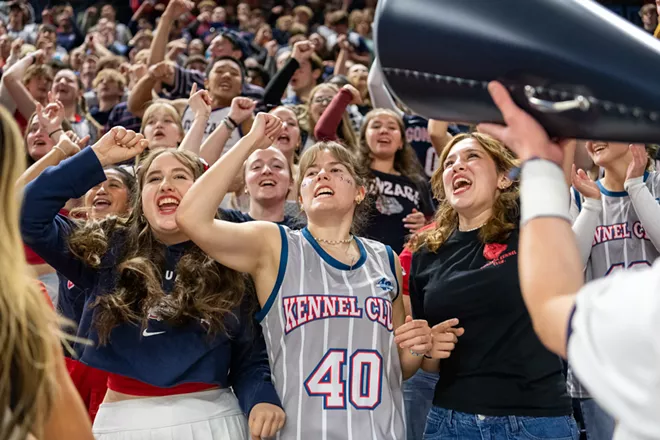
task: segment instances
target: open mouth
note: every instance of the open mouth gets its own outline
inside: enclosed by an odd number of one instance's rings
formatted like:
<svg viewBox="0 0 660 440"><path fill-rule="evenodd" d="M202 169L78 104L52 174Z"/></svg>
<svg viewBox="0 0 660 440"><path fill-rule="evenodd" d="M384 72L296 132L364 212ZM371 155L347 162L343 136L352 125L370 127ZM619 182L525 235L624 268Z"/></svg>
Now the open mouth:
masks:
<svg viewBox="0 0 660 440"><path fill-rule="evenodd" d="M453 194L456 195L462 194L470 189L472 185L472 181L464 177L456 177L453 181Z"/></svg>
<svg viewBox="0 0 660 440"><path fill-rule="evenodd" d="M274 187L276 186L276 182L274 180L270 179L268 179L261 181L259 184L260 187Z"/></svg>
<svg viewBox="0 0 660 440"><path fill-rule="evenodd" d="M157 128L154 132L153 137L156 138L160 138L165 137L165 133L164 130L158 129Z"/></svg>
<svg viewBox="0 0 660 440"><path fill-rule="evenodd" d="M37 139L33 141L33 146L36 147L42 147L47 145L45 141L42 139Z"/></svg>
<svg viewBox="0 0 660 440"><path fill-rule="evenodd" d="M381 137L376 139L379 144L383 144L388 145L392 143L391 139L387 137Z"/></svg>
<svg viewBox="0 0 660 440"><path fill-rule="evenodd" d="M321 198L330 197L334 195L334 191L331 188L327 187L321 187L316 190L314 194L314 198Z"/></svg>
<svg viewBox="0 0 660 440"><path fill-rule="evenodd" d="M283 133L277 138L277 142L286 142L286 143L290 142L290 137L288 134L284 133Z"/></svg>
<svg viewBox="0 0 660 440"><path fill-rule="evenodd" d="M174 197L168 196L166 197L162 197L157 200L157 204L160 214L165 215L170 215L175 213L179 205L180 201Z"/></svg>
<svg viewBox="0 0 660 440"><path fill-rule="evenodd" d="M600 153L606 149L607 149L608 145L605 143L594 144L593 150L594 154Z"/></svg>
<svg viewBox="0 0 660 440"><path fill-rule="evenodd" d="M111 203L108 199L104 199L100 198L101 199L95 199L92 205L94 209L103 211L109 209L111 205Z"/></svg>

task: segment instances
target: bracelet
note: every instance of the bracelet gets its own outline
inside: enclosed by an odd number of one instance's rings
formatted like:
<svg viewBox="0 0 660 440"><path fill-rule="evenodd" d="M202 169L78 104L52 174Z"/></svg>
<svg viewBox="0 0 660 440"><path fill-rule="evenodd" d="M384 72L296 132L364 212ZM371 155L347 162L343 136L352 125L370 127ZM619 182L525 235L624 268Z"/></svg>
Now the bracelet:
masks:
<svg viewBox="0 0 660 440"><path fill-rule="evenodd" d="M50 133L49 132L49 137L51 137L51 136L59 131L63 131L63 129L61 128L59 128L54 131Z"/></svg>
<svg viewBox="0 0 660 440"><path fill-rule="evenodd" d="M419 353L413 351L413 350L410 349L409 351L411 355L418 357L420 357L424 355Z"/></svg>
<svg viewBox="0 0 660 440"><path fill-rule="evenodd" d="M426 359L433 360L433 359L432 357L425 354L424 353L424 358Z"/></svg>
<svg viewBox="0 0 660 440"><path fill-rule="evenodd" d="M226 118L234 127L235 128L236 128L240 125L228 115Z"/></svg>
<svg viewBox="0 0 660 440"><path fill-rule="evenodd" d="M222 125L223 124L230 130L228 131L232 131L237 127L233 126L232 126L231 122L229 122L226 118L221 121Z"/></svg>
<svg viewBox="0 0 660 440"><path fill-rule="evenodd" d="M62 148L57 145L55 145L51 148L54 150L57 150L61 152L64 156L65 158L70 156L62 149Z"/></svg>
<svg viewBox="0 0 660 440"><path fill-rule="evenodd" d="M570 222L569 208L570 204L570 194L562 168L555 163L543 159L535 158L524 162L521 172L520 197L521 216L520 221L521 227L534 218L549 217L561 218Z"/></svg>

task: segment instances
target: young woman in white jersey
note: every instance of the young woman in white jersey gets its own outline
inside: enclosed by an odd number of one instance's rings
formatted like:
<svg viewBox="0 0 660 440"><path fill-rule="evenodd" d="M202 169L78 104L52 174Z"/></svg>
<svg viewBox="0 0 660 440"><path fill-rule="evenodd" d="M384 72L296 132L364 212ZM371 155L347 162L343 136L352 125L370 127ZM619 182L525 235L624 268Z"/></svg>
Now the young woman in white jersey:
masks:
<svg viewBox="0 0 660 440"><path fill-rule="evenodd" d="M256 315L264 328L275 385L287 414L287 422L281 433L280 439L346 439L366 435L375 439L400 439L405 437L401 380L417 371L425 354L446 357L453 347L453 334L440 333L431 344L431 333L426 322L405 317L399 290L401 271L397 256L383 244L354 236L351 231L358 210L365 197L364 178L356 172L355 160L348 150L336 143L317 143L301 156L298 180L300 201L308 219L308 227L296 232L266 221L235 224L213 219L219 202L246 158L257 148L262 148L277 137L282 122L272 115L259 114L250 133L221 158L191 189L179 206L177 221L180 227L213 258L237 270L251 274L262 310Z"/></svg>

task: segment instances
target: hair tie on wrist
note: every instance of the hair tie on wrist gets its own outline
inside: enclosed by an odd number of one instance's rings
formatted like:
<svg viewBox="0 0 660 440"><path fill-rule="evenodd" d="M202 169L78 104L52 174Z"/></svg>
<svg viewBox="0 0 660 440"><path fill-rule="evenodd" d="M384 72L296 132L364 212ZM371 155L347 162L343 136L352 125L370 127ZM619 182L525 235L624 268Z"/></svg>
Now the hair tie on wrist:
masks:
<svg viewBox="0 0 660 440"><path fill-rule="evenodd" d="M51 136L59 131L63 131L63 129L61 128L59 128L49 134L49 137L51 137Z"/></svg>
<svg viewBox="0 0 660 440"><path fill-rule="evenodd" d="M433 359L432 357L425 354L424 353L424 358L427 359L431 360Z"/></svg>
<svg viewBox="0 0 660 440"><path fill-rule="evenodd" d="M226 118L234 127L235 128L236 128L240 125L228 115Z"/></svg>

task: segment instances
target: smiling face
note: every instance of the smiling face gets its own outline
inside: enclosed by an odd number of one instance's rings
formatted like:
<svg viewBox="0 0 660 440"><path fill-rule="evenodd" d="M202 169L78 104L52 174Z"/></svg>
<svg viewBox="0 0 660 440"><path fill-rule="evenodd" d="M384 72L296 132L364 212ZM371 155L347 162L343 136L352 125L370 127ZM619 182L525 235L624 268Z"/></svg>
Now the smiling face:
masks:
<svg viewBox="0 0 660 440"><path fill-rule="evenodd" d="M163 153L153 160L146 171L141 183L141 207L145 218L155 236L164 243L169 244L185 240L181 235L175 220L175 215L181 200L193 184L195 179L192 170L171 153Z"/></svg>
<svg viewBox="0 0 660 440"><path fill-rule="evenodd" d="M297 117L292 109L285 107L278 107L269 113L271 113L281 119L283 123L281 131L278 138L275 140L273 146L283 152L285 156L292 157L294 153L300 145L301 141L301 133Z"/></svg>
<svg viewBox="0 0 660 440"><path fill-rule="evenodd" d="M367 67L361 64L355 64L349 68L348 74L348 78L351 84L361 92L367 90L367 81L369 72Z"/></svg>
<svg viewBox="0 0 660 440"><path fill-rule="evenodd" d="M211 69L207 82L208 82L207 88L211 95L212 99L224 101L230 101L241 93L242 87L242 76L240 66L233 61L228 59L224 59L216 62Z"/></svg>
<svg viewBox="0 0 660 440"><path fill-rule="evenodd" d="M95 186L86 193L84 197L84 206L89 209L89 217L92 219L102 219L109 215L123 215L127 213L129 209L129 190L125 183L120 172L113 169L106 169L105 174L107 180Z"/></svg>
<svg viewBox="0 0 660 440"><path fill-rule="evenodd" d="M81 92L76 74L73 71L66 69L58 71L54 78L52 89L56 99L61 101L66 106L72 105L76 103L80 96Z"/></svg>
<svg viewBox="0 0 660 440"><path fill-rule="evenodd" d="M49 138L47 130L39 124L38 118L34 116L28 125L28 129L26 137L26 145L28 154L33 160L37 161L47 154L54 147L54 142Z"/></svg>
<svg viewBox="0 0 660 440"><path fill-rule="evenodd" d="M596 165L607 169L618 161L621 160L625 160L627 156L630 160L632 156L629 149L629 143L593 141L586 144L587 151L592 160Z"/></svg>
<svg viewBox="0 0 660 440"><path fill-rule="evenodd" d="M498 185L506 185L510 183L505 175L498 173L497 167L493 158L485 148L474 138L467 138L458 142L451 147L442 165L442 180L445 198L452 208L460 215L472 217L492 208L498 194Z"/></svg>
<svg viewBox="0 0 660 440"><path fill-rule="evenodd" d="M251 200L263 205L271 202L282 203L285 201L293 182L287 160L281 151L273 147L256 151L250 155L246 162L245 173L245 180L246 188Z"/></svg>
<svg viewBox="0 0 660 440"><path fill-rule="evenodd" d="M397 151L403 148L403 136L400 125L395 117L386 113L380 114L377 113L367 121L365 133L365 140L369 149L371 157L381 159L392 159L395 155Z"/></svg>
<svg viewBox="0 0 660 440"><path fill-rule="evenodd" d="M299 197L302 205L311 223L318 222L327 214L353 215L357 200L363 200L365 192L365 188L357 183L357 179L349 169L348 165L341 161L328 149L316 149L312 148L301 157Z"/></svg>
<svg viewBox="0 0 660 440"><path fill-rule="evenodd" d="M151 105L146 111L142 120L142 128L141 132L149 142L149 148L153 150L157 148L176 148L179 143L183 140L183 130L181 127L181 119L174 108L171 105L157 103Z"/></svg>

